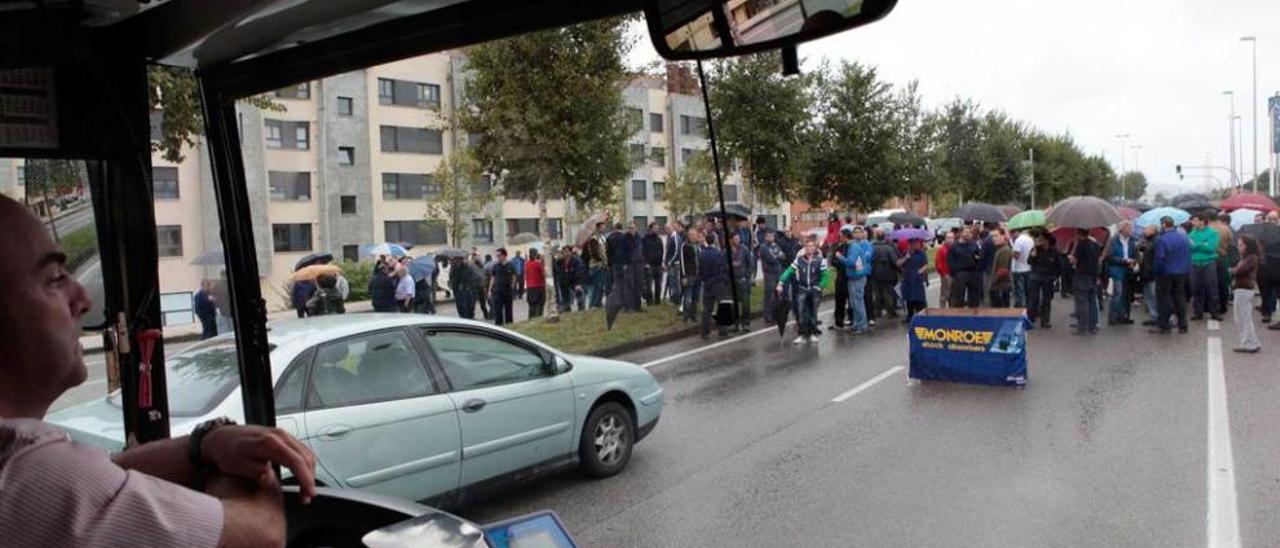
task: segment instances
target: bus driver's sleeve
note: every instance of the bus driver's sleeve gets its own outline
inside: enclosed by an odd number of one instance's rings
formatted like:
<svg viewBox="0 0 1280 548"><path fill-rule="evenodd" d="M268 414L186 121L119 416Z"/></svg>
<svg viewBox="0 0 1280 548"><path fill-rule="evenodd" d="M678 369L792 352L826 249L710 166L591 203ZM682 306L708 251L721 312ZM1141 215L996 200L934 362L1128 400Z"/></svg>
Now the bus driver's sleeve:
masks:
<svg viewBox="0 0 1280 548"><path fill-rule="evenodd" d="M39 438L9 454L7 459L0 459L0 530L4 531L3 545L8 548L65 546L70 547L123 547L154 546L217 547L223 525L222 503L214 497L134 471L127 471L115 465L104 451L67 440L65 434L55 432Z"/></svg>

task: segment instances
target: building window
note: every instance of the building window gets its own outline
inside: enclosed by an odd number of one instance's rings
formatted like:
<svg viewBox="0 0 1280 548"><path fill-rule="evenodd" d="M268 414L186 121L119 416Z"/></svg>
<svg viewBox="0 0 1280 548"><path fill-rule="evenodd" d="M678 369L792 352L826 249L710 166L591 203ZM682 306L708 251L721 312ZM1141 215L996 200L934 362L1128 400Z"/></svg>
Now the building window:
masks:
<svg viewBox="0 0 1280 548"><path fill-rule="evenodd" d="M344 195L340 197L340 211L342 215L353 215L357 214L357 197L352 195Z"/></svg>
<svg viewBox="0 0 1280 548"><path fill-rule="evenodd" d="M539 223L537 218L509 218L506 220L507 226L507 238L523 233L528 233L540 236L539 227Z"/></svg>
<svg viewBox="0 0 1280 548"><path fill-rule="evenodd" d="M664 129L663 114L659 113L649 113L649 128L651 133L662 133Z"/></svg>
<svg viewBox="0 0 1280 548"><path fill-rule="evenodd" d="M310 85L308 81L297 85L279 89L275 91L275 97L280 98L289 99L310 100Z"/></svg>
<svg viewBox="0 0 1280 548"><path fill-rule="evenodd" d="M471 182L472 191L477 194L483 194L488 192L493 188L492 175L488 174L484 174L478 179Z"/></svg>
<svg viewBox="0 0 1280 548"><path fill-rule="evenodd" d="M312 226L308 223L283 223L272 225L272 229L275 252L308 252L312 250Z"/></svg>
<svg viewBox="0 0 1280 548"><path fill-rule="evenodd" d="M159 225L157 228L157 249L159 257L181 257L183 254L182 237L182 227L179 225Z"/></svg>
<svg viewBox="0 0 1280 548"><path fill-rule="evenodd" d="M668 216L654 216L654 223L661 227L665 227L668 222Z"/></svg>
<svg viewBox="0 0 1280 548"><path fill-rule="evenodd" d="M643 163L645 160L645 146L642 144L630 144L630 156L633 163L638 165Z"/></svg>
<svg viewBox="0 0 1280 548"><path fill-rule="evenodd" d="M309 123L305 121L287 121L268 119L264 121L266 145L270 148L299 149L304 150L309 148Z"/></svg>
<svg viewBox="0 0 1280 548"><path fill-rule="evenodd" d="M726 202L738 202L738 186L734 184L723 184L724 194L724 198Z"/></svg>
<svg viewBox="0 0 1280 548"><path fill-rule="evenodd" d="M417 200L436 195L440 192L440 186L432 180L431 176L426 174L396 173L382 173L382 180L383 196L384 200Z"/></svg>
<svg viewBox="0 0 1280 548"><path fill-rule="evenodd" d="M444 222L432 221L409 220L411 221L384 221L385 241L413 245L441 245L446 243L446 228Z"/></svg>
<svg viewBox="0 0 1280 548"><path fill-rule="evenodd" d="M360 258L359 253L359 245L344 245L342 248L342 252L343 260L349 262L358 262Z"/></svg>
<svg viewBox="0 0 1280 548"><path fill-rule="evenodd" d="M650 163L655 167L665 167L665 148L661 147L653 147L649 154Z"/></svg>
<svg viewBox="0 0 1280 548"><path fill-rule="evenodd" d="M665 182L661 181L655 181L652 186L653 186L653 190L652 197L654 201L660 201L664 199Z"/></svg>
<svg viewBox="0 0 1280 548"><path fill-rule="evenodd" d="M637 108L627 107L627 116L629 121L638 131L643 128L644 122L644 110Z"/></svg>
<svg viewBox="0 0 1280 548"><path fill-rule="evenodd" d="M638 231L642 232L646 230L647 225L648 221L646 216L634 216L633 221L638 228Z"/></svg>
<svg viewBox="0 0 1280 548"><path fill-rule="evenodd" d="M631 192L633 200L642 201L647 199L646 185L646 181L642 180L633 180L631 183Z"/></svg>
<svg viewBox="0 0 1280 548"><path fill-rule="evenodd" d="M493 228L493 221L484 219L472 219L472 238L475 243L493 243L494 239Z"/></svg>
<svg viewBox="0 0 1280 548"><path fill-rule="evenodd" d="M297 201L309 201L311 197L310 172L294 172L268 171L270 200Z"/></svg>
<svg viewBox="0 0 1280 548"><path fill-rule="evenodd" d="M434 154L442 154L443 146L442 131L422 128L382 125L380 129L381 152L404 152Z"/></svg>
<svg viewBox="0 0 1280 548"><path fill-rule="evenodd" d="M339 146L338 149L338 164L347 166L354 165L355 161L354 156L354 147Z"/></svg>
<svg viewBox="0 0 1280 548"><path fill-rule="evenodd" d="M680 133L683 135L691 135L699 137L705 136L706 130L706 119L694 116L682 115L680 116L681 127Z"/></svg>
<svg viewBox="0 0 1280 548"><path fill-rule="evenodd" d="M25 186L26 181L25 172L25 166L16 166L16 180L19 185Z"/></svg>
<svg viewBox="0 0 1280 548"><path fill-rule="evenodd" d="M681 163L686 165L690 157L694 154L695 150L688 148L681 148Z"/></svg>
<svg viewBox="0 0 1280 548"><path fill-rule="evenodd" d="M349 97L337 97L337 110L339 116L353 116L353 99Z"/></svg>
<svg viewBox="0 0 1280 548"><path fill-rule="evenodd" d="M379 104L386 105L407 106L421 108L440 109L440 85L382 78L378 78Z"/></svg>
<svg viewBox="0 0 1280 548"><path fill-rule="evenodd" d="M554 240L562 238L562 219L556 218L548 218L548 237Z"/></svg>
<svg viewBox="0 0 1280 548"><path fill-rule="evenodd" d="M180 198L180 194L178 176L178 169L175 167L153 167L153 197L158 200L163 199L172 200L176 200ZM22 167L19 167L19 183L22 184Z"/></svg>

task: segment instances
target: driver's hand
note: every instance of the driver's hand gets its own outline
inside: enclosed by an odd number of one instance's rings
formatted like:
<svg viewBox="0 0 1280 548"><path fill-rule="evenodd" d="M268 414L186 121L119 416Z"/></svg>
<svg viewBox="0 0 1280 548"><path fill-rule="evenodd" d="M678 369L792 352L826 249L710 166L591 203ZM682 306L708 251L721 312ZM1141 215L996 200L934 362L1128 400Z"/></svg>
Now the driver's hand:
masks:
<svg viewBox="0 0 1280 548"><path fill-rule="evenodd" d="M208 433L203 440L201 451L206 461L224 474L250 480L266 488L277 483L270 464L274 463L289 469L298 481L303 503L307 504L315 495L315 457L310 449L283 430L253 425L229 425L216 428Z"/></svg>

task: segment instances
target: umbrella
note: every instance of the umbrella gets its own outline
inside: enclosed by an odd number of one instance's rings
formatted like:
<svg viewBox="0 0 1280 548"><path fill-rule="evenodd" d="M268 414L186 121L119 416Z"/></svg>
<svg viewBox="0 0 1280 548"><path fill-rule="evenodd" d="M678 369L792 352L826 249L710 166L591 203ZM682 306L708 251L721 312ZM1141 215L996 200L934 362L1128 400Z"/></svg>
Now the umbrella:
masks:
<svg viewBox="0 0 1280 548"><path fill-rule="evenodd" d="M1059 227L1084 228L1107 227L1123 220L1113 205L1102 199L1090 196L1075 196L1060 201L1053 206L1050 212L1046 217L1046 222Z"/></svg>
<svg viewBox="0 0 1280 548"><path fill-rule="evenodd" d="M1116 208L1121 217L1125 220L1133 221L1143 214L1139 210L1126 206L1122 206Z"/></svg>
<svg viewBox="0 0 1280 548"><path fill-rule="evenodd" d="M468 256L469 252L459 248L450 247L439 250L434 255L450 258L464 258Z"/></svg>
<svg viewBox="0 0 1280 548"><path fill-rule="evenodd" d="M334 257L331 253L324 252L308 254L295 263L295 271L299 270L302 268L316 264L326 263L332 261Z"/></svg>
<svg viewBox="0 0 1280 548"><path fill-rule="evenodd" d="M1246 234L1254 236L1258 241L1262 250L1263 255L1267 260L1276 261L1280 261L1280 225L1269 223L1259 223L1245 226L1238 233L1242 235Z"/></svg>
<svg viewBox="0 0 1280 548"><path fill-rule="evenodd" d="M596 224L607 221L609 217L607 213L598 213L589 217L578 230L576 243L579 247L584 246L587 241L595 234L595 228Z"/></svg>
<svg viewBox="0 0 1280 548"><path fill-rule="evenodd" d="M1194 215L1195 214L1217 209L1211 202L1207 196L1197 193L1185 193L1174 197L1170 202L1171 206L1188 212Z"/></svg>
<svg viewBox="0 0 1280 548"><path fill-rule="evenodd" d="M616 320L618 315L624 307L622 295L622 289L623 283L619 280L615 280L610 292L606 296L605 301L606 328L610 331Z"/></svg>
<svg viewBox="0 0 1280 548"><path fill-rule="evenodd" d="M1008 204L1004 205L996 206L1006 217L1011 218L1023 211L1020 207L1013 205Z"/></svg>
<svg viewBox="0 0 1280 548"><path fill-rule="evenodd" d="M888 221L897 225L910 227L923 226L927 223L922 217L914 214L903 212L895 212L888 217Z"/></svg>
<svg viewBox="0 0 1280 548"><path fill-rule="evenodd" d="M1150 210L1155 207L1144 202L1132 200L1125 200L1120 205L1124 207L1128 207L1137 210L1141 212L1145 212Z"/></svg>
<svg viewBox="0 0 1280 548"><path fill-rule="evenodd" d="M791 299L780 297L774 300L774 319L780 338L785 337L785 333L790 313ZM775 288L763 288L767 291L773 291Z"/></svg>
<svg viewBox="0 0 1280 548"><path fill-rule="evenodd" d="M365 256L369 256L388 255L396 257L402 257L408 254L407 250L403 245L390 243L376 244L361 246L361 254Z"/></svg>
<svg viewBox="0 0 1280 548"><path fill-rule="evenodd" d="M905 228L901 229L895 230L890 234L890 239L895 241L908 240L931 240L932 236L927 229L917 228Z"/></svg>
<svg viewBox="0 0 1280 548"><path fill-rule="evenodd" d="M967 222L974 221L996 223L1005 221L1008 217L996 207L990 204L979 202L970 202L957 209L953 214L954 217L958 217Z"/></svg>
<svg viewBox="0 0 1280 548"><path fill-rule="evenodd" d="M291 275L291 281L313 281L321 275L326 275L337 276L341 274L341 269L335 265L310 265L296 271Z"/></svg>
<svg viewBox="0 0 1280 548"><path fill-rule="evenodd" d="M1180 225L1190 220L1191 215L1186 211L1177 208L1169 207L1162 207L1150 210L1139 216L1135 223L1139 228L1144 228L1147 226L1159 226L1162 218L1167 216L1173 219L1175 225Z"/></svg>
<svg viewBox="0 0 1280 548"><path fill-rule="evenodd" d="M1221 210L1229 212L1241 209L1249 209L1266 213L1280 209L1272 199L1266 196L1260 194L1246 193L1241 193L1229 197L1221 202Z"/></svg>
<svg viewBox="0 0 1280 548"><path fill-rule="evenodd" d="M430 277L434 271L436 267L435 263L436 259L434 255L428 255L417 257L408 265L408 270L412 278L416 281L426 279Z"/></svg>
<svg viewBox="0 0 1280 548"><path fill-rule="evenodd" d="M516 246L529 244L534 242L539 241L539 237L531 233L525 232L514 235L507 240L508 245Z"/></svg>
<svg viewBox="0 0 1280 548"><path fill-rule="evenodd" d="M1251 209L1236 209L1230 213L1231 220L1230 223L1231 230L1238 231L1245 226L1255 223L1255 217L1263 212Z"/></svg>
<svg viewBox="0 0 1280 548"><path fill-rule="evenodd" d="M221 265L225 264L224 250L222 246L218 245L196 257L190 264L195 265Z"/></svg>
<svg viewBox="0 0 1280 548"><path fill-rule="evenodd" d="M750 220L751 211L746 207L740 204L730 204L725 207L725 213L730 217L735 217L744 220ZM715 209L706 213L706 217L712 217L719 218L721 213L719 209Z"/></svg>
<svg viewBox="0 0 1280 548"><path fill-rule="evenodd" d="M1059 250L1065 252L1069 246L1076 238L1076 229L1067 227L1061 227L1051 231L1057 243ZM1089 234L1099 243L1105 243L1110 237L1110 233L1106 228L1096 227L1090 230Z"/></svg>
<svg viewBox="0 0 1280 548"><path fill-rule="evenodd" d="M1010 218L1008 222L1008 228L1012 230L1020 230L1033 227L1045 226L1046 222L1046 216L1044 211L1040 210L1028 210L1019 213Z"/></svg>

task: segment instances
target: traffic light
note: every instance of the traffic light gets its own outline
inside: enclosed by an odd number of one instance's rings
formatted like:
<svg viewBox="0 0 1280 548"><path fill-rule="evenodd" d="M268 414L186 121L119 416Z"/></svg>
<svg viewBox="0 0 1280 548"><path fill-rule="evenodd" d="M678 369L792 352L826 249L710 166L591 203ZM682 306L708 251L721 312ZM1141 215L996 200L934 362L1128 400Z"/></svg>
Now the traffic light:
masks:
<svg viewBox="0 0 1280 548"><path fill-rule="evenodd" d="M1183 179L1182 166L1179 164L1175 166L1176 173L1178 174L1180 180Z"/></svg>

